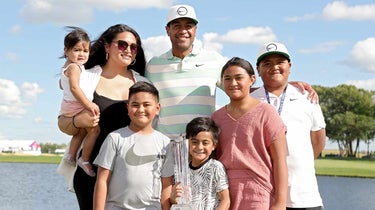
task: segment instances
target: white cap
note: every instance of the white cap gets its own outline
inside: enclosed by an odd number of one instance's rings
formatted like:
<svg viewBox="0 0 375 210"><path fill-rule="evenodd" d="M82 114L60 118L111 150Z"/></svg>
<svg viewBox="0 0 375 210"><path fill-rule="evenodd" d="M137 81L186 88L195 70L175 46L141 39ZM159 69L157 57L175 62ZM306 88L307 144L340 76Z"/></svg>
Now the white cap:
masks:
<svg viewBox="0 0 375 210"><path fill-rule="evenodd" d="M196 24L198 23L198 19L196 18L196 14L194 8L188 5L175 5L170 8L166 21L167 21L167 25L172 21L179 18L189 18L193 20Z"/></svg>
<svg viewBox="0 0 375 210"><path fill-rule="evenodd" d="M258 53L256 65L258 66L261 60L265 58L267 56L273 54L279 54L285 57L290 61L290 55L285 45L281 43L275 42L269 42L267 43L266 43L260 48Z"/></svg>

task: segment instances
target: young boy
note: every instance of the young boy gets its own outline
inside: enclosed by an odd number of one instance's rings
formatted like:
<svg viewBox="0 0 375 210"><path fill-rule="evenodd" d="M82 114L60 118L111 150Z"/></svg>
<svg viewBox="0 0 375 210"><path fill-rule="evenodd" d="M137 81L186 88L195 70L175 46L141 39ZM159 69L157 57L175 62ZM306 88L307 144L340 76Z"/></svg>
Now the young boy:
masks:
<svg viewBox="0 0 375 210"><path fill-rule="evenodd" d="M186 129L186 136L189 140L189 153L191 157L191 162L189 163L191 198L190 202L193 204L196 210L211 210L216 209L218 210L229 209L230 203L230 199L228 187L228 182L226 172L224 166L218 161L212 158L218 139L219 131L218 127L215 125L214 121L207 117L197 117L188 123ZM182 188L178 183L173 186L170 200L173 204L177 203L177 199L182 196Z"/></svg>
<svg viewBox="0 0 375 210"><path fill-rule="evenodd" d="M138 82L129 88L129 97L127 106L129 115L131 122L129 126L121 128L109 134L105 140L94 162L98 167L98 174L94 194L94 210L115 209L161 209L161 205L165 204L169 205L170 187L168 192L165 186L170 186L172 182L173 170L173 165L169 164L164 164L166 159L167 153L170 149L170 139L161 133L153 129L152 124L153 120L160 110L159 98L157 89L151 84L146 82ZM164 207L162 209L166 209L170 206Z"/></svg>

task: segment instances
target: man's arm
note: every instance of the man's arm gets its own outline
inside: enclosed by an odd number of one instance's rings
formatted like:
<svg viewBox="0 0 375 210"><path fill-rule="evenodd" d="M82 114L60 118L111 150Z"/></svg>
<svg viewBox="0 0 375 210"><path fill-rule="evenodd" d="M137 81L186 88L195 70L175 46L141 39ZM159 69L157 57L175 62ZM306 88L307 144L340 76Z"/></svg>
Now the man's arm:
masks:
<svg viewBox="0 0 375 210"><path fill-rule="evenodd" d="M310 132L311 142L314 154L314 159L316 159L322 151L324 149L326 141L326 132L324 128L323 129L316 131L312 131Z"/></svg>
<svg viewBox="0 0 375 210"><path fill-rule="evenodd" d="M313 103L318 104L319 102L319 98L317 92L313 89L311 85L305 82L299 81L289 81L289 85L290 84L296 87L303 93L305 93L305 91L307 91L309 92L308 99Z"/></svg>

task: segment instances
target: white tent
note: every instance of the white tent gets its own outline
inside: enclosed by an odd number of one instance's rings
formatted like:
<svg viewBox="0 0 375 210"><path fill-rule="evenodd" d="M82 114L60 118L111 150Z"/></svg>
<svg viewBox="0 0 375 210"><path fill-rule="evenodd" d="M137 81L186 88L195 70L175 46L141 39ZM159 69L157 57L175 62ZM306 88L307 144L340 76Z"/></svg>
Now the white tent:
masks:
<svg viewBox="0 0 375 210"><path fill-rule="evenodd" d="M0 140L0 152L15 153L27 154L36 155L41 155L41 148L37 141L33 140Z"/></svg>

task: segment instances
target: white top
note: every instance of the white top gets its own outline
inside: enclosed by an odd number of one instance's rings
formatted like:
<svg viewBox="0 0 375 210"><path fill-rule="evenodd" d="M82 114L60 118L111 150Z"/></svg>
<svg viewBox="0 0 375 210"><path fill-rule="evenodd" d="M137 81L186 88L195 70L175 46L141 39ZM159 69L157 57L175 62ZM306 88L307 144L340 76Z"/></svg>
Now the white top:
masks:
<svg viewBox="0 0 375 210"><path fill-rule="evenodd" d="M80 79L80 87L87 98L88 98L91 102L93 98L93 94L98 83L99 82L102 70L99 66L96 66L87 70L86 71L83 65L78 65L79 66L81 70ZM61 84L63 91L63 100L70 101L76 101L76 99L70 90L69 79L70 78L66 77L64 73L69 66L72 65L76 65L78 64L72 63L63 68L62 67L61 76Z"/></svg>
<svg viewBox="0 0 375 210"><path fill-rule="evenodd" d="M314 161L314 155L310 135L310 131L316 131L326 127L322 111L319 105L311 103L307 98L308 93L303 95L296 87L288 84L284 101L281 112L281 117L287 128L287 135L286 135L288 151L287 159L288 173L288 188L287 207L292 207L297 208L323 206L322 200L318 190L318 186L315 174ZM267 100L264 87L263 86L251 93L250 95L262 101L267 103ZM270 102L278 111L280 105L281 95L279 97L269 92Z"/></svg>
<svg viewBox="0 0 375 210"><path fill-rule="evenodd" d="M214 159L210 159L198 168L192 168L190 164L190 174L191 196L192 194L191 202L194 206L196 210L213 210L217 208L220 202L219 198L218 193L223 190L228 189L228 180L225 169L222 163Z"/></svg>
<svg viewBox="0 0 375 210"><path fill-rule="evenodd" d="M106 209L161 209L160 199L161 189L161 177L167 177L172 176L174 171L172 164L165 164L167 154L170 150L170 138L157 131L147 135L142 135L131 131L128 127L124 127L110 133L107 137L102 145L99 153L93 163L113 172L108 186L106 205Z"/></svg>

